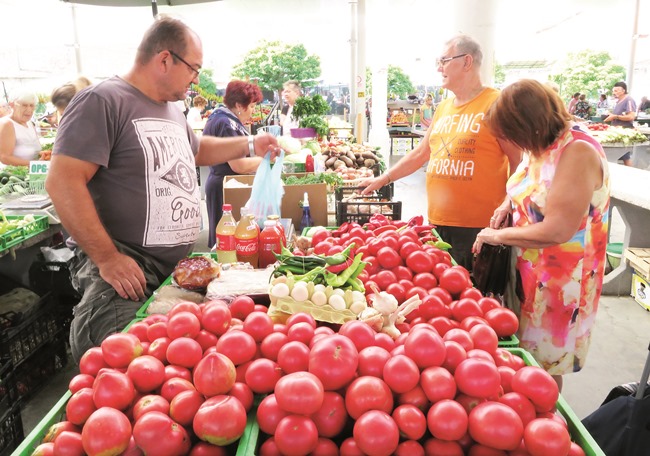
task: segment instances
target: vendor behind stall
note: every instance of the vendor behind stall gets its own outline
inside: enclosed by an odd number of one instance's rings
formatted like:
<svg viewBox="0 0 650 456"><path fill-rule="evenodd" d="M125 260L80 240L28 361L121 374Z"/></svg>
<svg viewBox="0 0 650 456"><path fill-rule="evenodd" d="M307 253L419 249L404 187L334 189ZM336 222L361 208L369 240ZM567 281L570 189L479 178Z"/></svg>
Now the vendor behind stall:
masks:
<svg viewBox="0 0 650 456"><path fill-rule="evenodd" d="M13 111L11 115L0 118L0 162L5 165L12 165L25 166L29 165L30 160L36 159L41 149L38 133L32 119L38 100L35 94L30 92L23 92L18 94L11 99L10 105Z"/></svg>

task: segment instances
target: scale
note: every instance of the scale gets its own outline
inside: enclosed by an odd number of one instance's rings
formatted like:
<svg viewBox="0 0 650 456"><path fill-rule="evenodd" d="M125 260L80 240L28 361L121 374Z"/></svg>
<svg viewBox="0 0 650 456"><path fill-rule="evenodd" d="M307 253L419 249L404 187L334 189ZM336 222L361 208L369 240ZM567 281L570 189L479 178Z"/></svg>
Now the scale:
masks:
<svg viewBox="0 0 650 456"><path fill-rule="evenodd" d="M26 215L30 214L35 215L43 215L47 216L50 225L57 224L61 224L60 219L53 206L50 197L47 195L33 194L35 195L27 195L2 203L0 206L5 215Z"/></svg>

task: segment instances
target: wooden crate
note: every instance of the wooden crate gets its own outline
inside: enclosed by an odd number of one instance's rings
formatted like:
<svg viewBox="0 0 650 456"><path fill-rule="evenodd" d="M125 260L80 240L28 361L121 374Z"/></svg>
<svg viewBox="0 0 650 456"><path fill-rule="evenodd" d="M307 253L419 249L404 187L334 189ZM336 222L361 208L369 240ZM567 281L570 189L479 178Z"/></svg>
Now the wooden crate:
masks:
<svg viewBox="0 0 650 456"><path fill-rule="evenodd" d="M640 277L644 277L646 280L650 280L650 248L627 248L624 254L626 259L639 275Z"/></svg>

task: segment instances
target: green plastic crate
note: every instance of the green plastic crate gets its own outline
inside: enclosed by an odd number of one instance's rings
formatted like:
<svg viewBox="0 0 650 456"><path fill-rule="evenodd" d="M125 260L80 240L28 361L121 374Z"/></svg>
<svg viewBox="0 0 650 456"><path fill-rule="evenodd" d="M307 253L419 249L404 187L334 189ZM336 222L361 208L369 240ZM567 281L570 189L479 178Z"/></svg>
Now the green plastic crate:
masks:
<svg viewBox="0 0 650 456"><path fill-rule="evenodd" d="M43 215L34 216L35 220L21 227L10 230L0 235L0 251L8 249L23 242L28 239L42 232L46 231L49 227L49 220L47 216ZM23 220L24 216L10 216L6 216L7 221L12 221Z"/></svg>
<svg viewBox="0 0 650 456"><path fill-rule="evenodd" d="M514 348L519 347L520 342L517 336L513 334L509 337L500 338L498 342L498 346L500 347L507 348Z"/></svg>
<svg viewBox="0 0 650 456"><path fill-rule="evenodd" d="M587 456L606 456L597 443L589 433L578 417L572 410L564 398L560 395L555 407L565 419L567 423L572 439L582 448ZM507 350L523 359L529 365L540 367L532 355L526 350L519 348L507 348Z"/></svg>

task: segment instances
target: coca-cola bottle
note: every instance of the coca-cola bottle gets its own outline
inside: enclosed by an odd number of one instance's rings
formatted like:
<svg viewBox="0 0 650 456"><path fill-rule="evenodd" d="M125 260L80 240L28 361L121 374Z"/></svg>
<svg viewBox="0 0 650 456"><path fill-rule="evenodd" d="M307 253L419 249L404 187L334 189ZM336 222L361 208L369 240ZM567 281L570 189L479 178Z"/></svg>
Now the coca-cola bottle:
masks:
<svg viewBox="0 0 650 456"><path fill-rule="evenodd" d="M250 214L246 208L240 208L241 217L235 232L235 243L237 262L249 262L253 268L258 268L259 228L254 214Z"/></svg>

